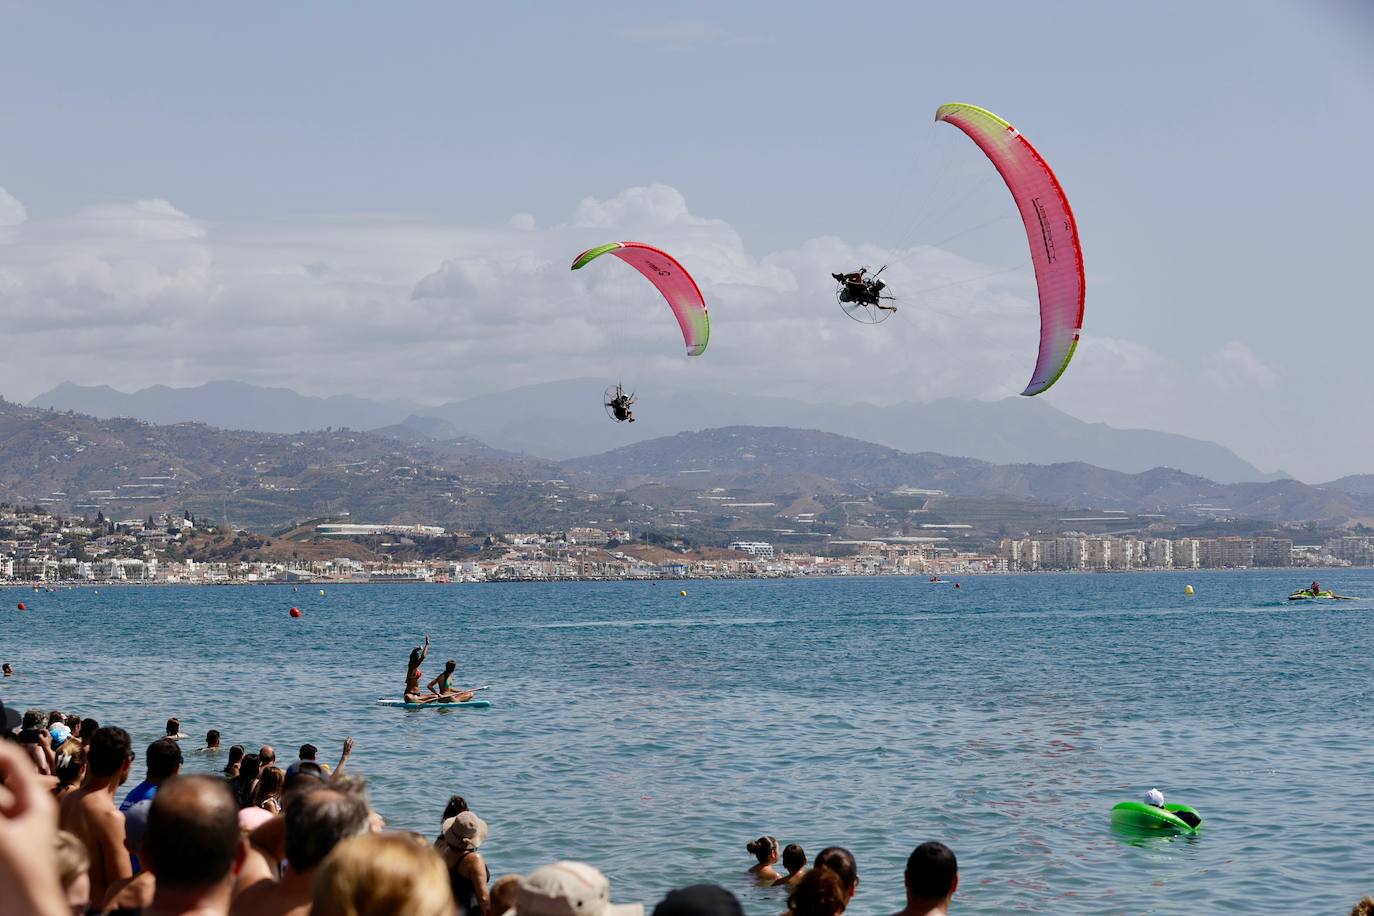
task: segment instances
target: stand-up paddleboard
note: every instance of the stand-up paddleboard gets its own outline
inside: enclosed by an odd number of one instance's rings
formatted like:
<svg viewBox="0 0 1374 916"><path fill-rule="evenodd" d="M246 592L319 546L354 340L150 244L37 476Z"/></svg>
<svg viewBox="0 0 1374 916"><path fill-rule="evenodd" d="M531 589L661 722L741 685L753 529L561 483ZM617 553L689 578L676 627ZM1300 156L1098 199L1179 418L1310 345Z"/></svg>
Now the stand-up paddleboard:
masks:
<svg viewBox="0 0 1374 916"><path fill-rule="evenodd" d="M492 702L484 699L477 699L459 702L449 702L435 701L422 703L418 702L407 702L402 699L378 699L377 704L381 706L411 709L453 709L458 708L483 709L492 707Z"/></svg>
<svg viewBox="0 0 1374 916"><path fill-rule="evenodd" d="M392 699L382 698L377 701L378 705L410 709L447 708L489 708L493 705L490 700L478 699L469 699L465 701L450 701L432 700L425 702L408 702L403 699ZM490 689L490 685L483 685L464 692L475 693Z"/></svg>

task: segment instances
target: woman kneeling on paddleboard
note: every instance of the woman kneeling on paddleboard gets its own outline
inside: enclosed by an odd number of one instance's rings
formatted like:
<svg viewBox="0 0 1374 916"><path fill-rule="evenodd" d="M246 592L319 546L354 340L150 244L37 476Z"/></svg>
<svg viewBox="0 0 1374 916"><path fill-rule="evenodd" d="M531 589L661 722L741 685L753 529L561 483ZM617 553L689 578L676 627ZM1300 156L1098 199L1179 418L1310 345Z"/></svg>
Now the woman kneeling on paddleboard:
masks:
<svg viewBox="0 0 1374 916"><path fill-rule="evenodd" d="M421 693L419 684L422 676L420 667L427 655L429 644L429 637L425 634L423 644L413 649L410 655L405 690L403 695L405 702L419 702L434 698L432 694L427 696Z"/></svg>

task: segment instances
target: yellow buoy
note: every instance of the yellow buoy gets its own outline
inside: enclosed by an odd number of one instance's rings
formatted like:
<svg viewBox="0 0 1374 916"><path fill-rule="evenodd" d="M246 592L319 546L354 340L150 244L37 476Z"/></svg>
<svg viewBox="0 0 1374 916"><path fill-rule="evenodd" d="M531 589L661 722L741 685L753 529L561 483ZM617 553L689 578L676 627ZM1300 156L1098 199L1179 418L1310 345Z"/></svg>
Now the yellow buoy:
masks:
<svg viewBox="0 0 1374 916"><path fill-rule="evenodd" d="M686 590L681 590L679 593L680 597L686 597L687 595L688 594Z"/></svg>
<svg viewBox="0 0 1374 916"><path fill-rule="evenodd" d="M1194 593L1194 588L1191 584L1185 585L1185 594L1191 597Z"/></svg>
<svg viewBox="0 0 1374 916"><path fill-rule="evenodd" d="M319 590L319 596L323 596L325 595L325 591L323 589Z"/></svg>

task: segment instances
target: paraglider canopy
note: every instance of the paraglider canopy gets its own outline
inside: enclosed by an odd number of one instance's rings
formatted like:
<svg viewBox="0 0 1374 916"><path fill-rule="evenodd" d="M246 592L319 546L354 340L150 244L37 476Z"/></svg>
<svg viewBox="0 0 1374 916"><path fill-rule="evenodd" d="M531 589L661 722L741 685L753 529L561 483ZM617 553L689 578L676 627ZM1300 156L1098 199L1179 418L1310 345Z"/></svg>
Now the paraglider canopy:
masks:
<svg viewBox="0 0 1374 916"><path fill-rule="evenodd" d="M678 261L664 251L639 242L614 242L592 248L578 255L571 266L571 270L578 270L604 254L612 254L637 270L662 294L678 321L689 356L700 356L709 342L710 326L707 308L699 288L694 280Z"/></svg>
<svg viewBox="0 0 1374 916"><path fill-rule="evenodd" d="M1076 348L1083 323L1085 294L1083 262L1077 227L1064 191L1044 159L1016 128L988 110L964 103L949 103L938 108L935 120L948 122L964 131L991 160L1012 194L1021 215L1031 249L1041 309L1041 329L1039 353L1033 374L1022 395L1038 395L1052 386L1065 371Z"/></svg>

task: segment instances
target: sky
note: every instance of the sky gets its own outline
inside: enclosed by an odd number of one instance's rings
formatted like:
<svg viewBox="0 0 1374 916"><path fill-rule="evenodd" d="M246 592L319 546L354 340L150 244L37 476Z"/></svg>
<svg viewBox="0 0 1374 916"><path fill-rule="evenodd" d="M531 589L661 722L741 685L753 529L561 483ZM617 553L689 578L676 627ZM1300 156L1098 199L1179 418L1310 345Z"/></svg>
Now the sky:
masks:
<svg viewBox="0 0 1374 916"><path fill-rule="evenodd" d="M1078 217L1087 276L1086 327L1073 365L1044 399L1085 420L1179 432L1221 442L1259 466L1315 482L1374 469L1368 364L1374 324L1367 253L1374 248L1374 4L1352 0L1185 3L661 3L639 7L551 3L52 4L0 1L0 317L9 336L0 394L23 401L64 381L132 389L223 379L439 403L529 383L609 374L842 403L1013 396L1025 385L1034 362L1039 317L1024 235L1005 189L968 139L931 118L943 101L973 101L1014 122L1054 167ZM713 341L703 358L687 360L674 324L635 275L606 259L574 275L566 267L582 248L623 237L661 245L693 271L711 306ZM885 262L900 314L876 328L850 323L837 308L829 272Z"/></svg>

